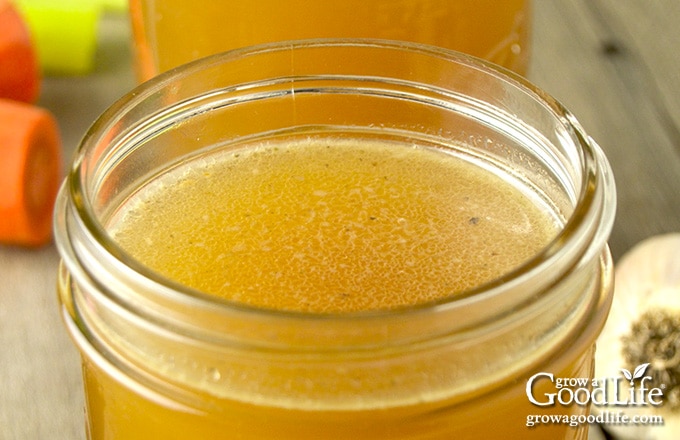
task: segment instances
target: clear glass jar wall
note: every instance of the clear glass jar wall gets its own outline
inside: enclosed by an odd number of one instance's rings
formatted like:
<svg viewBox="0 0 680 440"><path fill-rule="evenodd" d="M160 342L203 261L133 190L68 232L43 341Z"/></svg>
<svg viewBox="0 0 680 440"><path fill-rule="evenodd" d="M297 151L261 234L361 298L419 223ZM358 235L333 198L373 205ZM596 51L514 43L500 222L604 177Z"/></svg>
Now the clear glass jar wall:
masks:
<svg viewBox="0 0 680 440"><path fill-rule="evenodd" d="M56 237L62 260L58 289L66 325L82 354L90 439L231 439L463 438L586 439L588 425L526 427L526 417L535 414L587 414L584 405L537 407L529 402L525 389L528 378L540 370L561 377L588 377L592 374L594 342L607 315L611 294L612 268L606 240L612 225L615 201L613 180L605 157L568 111L531 84L475 58L429 46L370 40L311 40L259 46L209 57L159 76L135 89L104 113L85 135L57 202ZM447 296L409 306L346 313L282 310L216 297L173 280L141 263L111 235L110 224L144 187L188 163L217 151L233 152L254 143L303 139L381 140L435 150L491 171L528 194L530 201L561 224L554 237L516 268L482 284Z"/></svg>
<svg viewBox="0 0 680 440"><path fill-rule="evenodd" d="M531 26L531 0L431 0L409 1L375 0L312 1L306 0L254 0L246 2L235 0L204 0L199 5L182 0L129 0L129 7L134 38L135 59L139 78L145 80L184 63L212 54L254 45L289 40L319 38L365 38L399 40L431 45L459 51L483 58L522 74L526 72L530 56Z"/></svg>

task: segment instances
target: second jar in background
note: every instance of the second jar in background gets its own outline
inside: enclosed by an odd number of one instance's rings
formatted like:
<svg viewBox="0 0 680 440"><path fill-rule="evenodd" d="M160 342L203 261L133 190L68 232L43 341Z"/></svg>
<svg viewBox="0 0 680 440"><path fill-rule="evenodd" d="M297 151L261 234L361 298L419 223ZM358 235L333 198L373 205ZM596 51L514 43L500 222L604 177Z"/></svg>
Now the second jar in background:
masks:
<svg viewBox="0 0 680 440"><path fill-rule="evenodd" d="M313 38L375 38L417 42L455 50L481 57L522 74L526 72L529 55L530 15L530 0L508 0L500 2L496 0L330 0L326 1L306 0L257 0L251 1L229 0L162 0L129 0L135 44L137 71L139 80L146 80L159 73L187 62L215 53L256 44L285 40Z"/></svg>

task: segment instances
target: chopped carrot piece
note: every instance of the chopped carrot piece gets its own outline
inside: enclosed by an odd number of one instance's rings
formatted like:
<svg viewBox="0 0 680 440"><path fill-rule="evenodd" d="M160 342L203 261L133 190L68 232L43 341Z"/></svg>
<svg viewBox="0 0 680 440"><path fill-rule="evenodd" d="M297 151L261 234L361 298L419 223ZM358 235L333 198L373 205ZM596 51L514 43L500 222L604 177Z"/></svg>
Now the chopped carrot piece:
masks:
<svg viewBox="0 0 680 440"><path fill-rule="evenodd" d="M31 35L26 24L22 19L16 8L8 0L0 0L0 98L6 98L31 103L37 100L40 87L40 75L36 52L33 46Z"/></svg>
<svg viewBox="0 0 680 440"><path fill-rule="evenodd" d="M39 246L49 243L52 235L52 212L59 184L62 157L60 137L57 124L50 112L32 105L15 101L0 99L0 243L25 246Z"/></svg>

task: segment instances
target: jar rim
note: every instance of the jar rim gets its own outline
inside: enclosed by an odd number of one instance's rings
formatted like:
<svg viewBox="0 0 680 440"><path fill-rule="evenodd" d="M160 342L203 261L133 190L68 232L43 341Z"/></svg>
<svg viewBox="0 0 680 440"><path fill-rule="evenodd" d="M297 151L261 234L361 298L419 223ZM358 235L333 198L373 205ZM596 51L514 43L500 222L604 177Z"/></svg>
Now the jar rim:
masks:
<svg viewBox="0 0 680 440"><path fill-rule="evenodd" d="M96 248L95 253L124 268L127 274L141 284L153 284L155 288L176 299L202 307L218 308L226 311L302 320L348 320L381 318L386 316L397 317L409 314L451 309L497 297L510 285L519 284L545 270L567 255L580 258L586 253L599 254L604 246L614 221L615 201L613 176L607 160L599 147L585 132L574 116L556 100L520 75L481 59L447 49L415 43L368 39L316 39L278 42L237 49L203 58L165 72L136 87L103 112L84 136L62 191L62 206L56 208L64 210L66 202L72 204L73 211L90 240L89 246ZM325 313L275 309L249 305L203 293L154 273L125 252L108 233L93 210L84 185L87 177L83 175L83 164L88 153L95 148L128 109L140 104L149 96L157 93L178 77L187 76L206 67L227 63L231 60L279 51L291 51L311 48L344 46L372 48L376 47L399 51L409 51L467 65L488 75L492 75L540 101L558 118L566 124L577 140L583 176L573 210L553 240L534 256L500 277L465 291L452 294L437 300L397 308L341 313ZM79 259L65 242L64 226L58 218L55 222L57 244L67 265L73 271L68 257Z"/></svg>

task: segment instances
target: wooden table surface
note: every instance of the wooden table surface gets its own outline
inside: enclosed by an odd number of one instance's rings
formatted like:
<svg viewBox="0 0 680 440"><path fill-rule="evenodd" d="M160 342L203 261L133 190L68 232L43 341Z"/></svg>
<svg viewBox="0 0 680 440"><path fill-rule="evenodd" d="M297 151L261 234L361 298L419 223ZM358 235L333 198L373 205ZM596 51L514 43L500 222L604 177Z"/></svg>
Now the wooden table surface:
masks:
<svg viewBox="0 0 680 440"><path fill-rule="evenodd" d="M618 213L610 243L615 259L640 240L656 234L680 231L680 36L680 0L535 0L533 58L529 78L559 100L576 115L589 134L598 141L610 159L618 185ZM60 320L55 290L58 256L53 246L35 250L0 246L0 440L84 439L82 390L78 355ZM68 160L84 131L104 109L134 85L134 79L130 63L129 30L125 16L105 16L101 23L95 71L86 77L45 78L40 104L53 112L58 118Z"/></svg>

